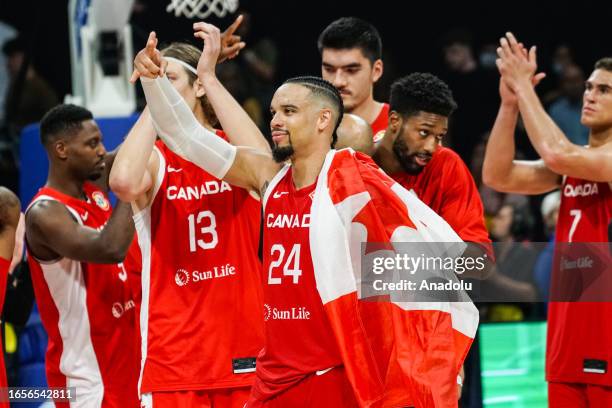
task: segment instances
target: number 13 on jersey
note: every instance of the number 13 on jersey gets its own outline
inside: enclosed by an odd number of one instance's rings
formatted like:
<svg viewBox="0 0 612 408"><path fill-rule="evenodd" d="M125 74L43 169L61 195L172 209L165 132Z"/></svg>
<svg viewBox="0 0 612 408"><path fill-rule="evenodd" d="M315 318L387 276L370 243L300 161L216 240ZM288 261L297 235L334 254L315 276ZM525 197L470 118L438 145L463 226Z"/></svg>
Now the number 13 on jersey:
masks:
<svg viewBox="0 0 612 408"><path fill-rule="evenodd" d="M198 247L205 250L215 248L218 243L218 235L216 229L216 219L214 213L208 210L202 211L197 214L191 214L188 216L189 232L189 247L191 252L196 252L197 248ZM197 226L200 230L195 230Z"/></svg>

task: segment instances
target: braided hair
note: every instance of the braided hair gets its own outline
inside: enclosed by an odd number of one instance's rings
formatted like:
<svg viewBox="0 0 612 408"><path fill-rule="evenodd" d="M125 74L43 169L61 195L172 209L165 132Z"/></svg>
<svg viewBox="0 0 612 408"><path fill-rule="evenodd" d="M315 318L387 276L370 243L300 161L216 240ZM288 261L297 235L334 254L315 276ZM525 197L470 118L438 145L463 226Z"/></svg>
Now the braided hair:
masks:
<svg viewBox="0 0 612 408"><path fill-rule="evenodd" d="M333 130L331 147L333 148L337 141L337 130L342 120L344 109L343 102L339 92L331 83L319 77L311 76L301 76L288 79L282 84L298 84L307 88L317 97L322 97L331 103L333 108L339 113Z"/></svg>

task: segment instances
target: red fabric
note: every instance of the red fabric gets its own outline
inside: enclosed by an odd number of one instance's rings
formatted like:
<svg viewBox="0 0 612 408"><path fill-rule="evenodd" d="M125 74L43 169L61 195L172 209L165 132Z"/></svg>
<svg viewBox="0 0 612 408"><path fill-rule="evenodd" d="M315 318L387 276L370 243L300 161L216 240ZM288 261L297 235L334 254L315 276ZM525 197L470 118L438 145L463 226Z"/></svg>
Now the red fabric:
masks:
<svg viewBox="0 0 612 408"><path fill-rule="evenodd" d="M338 367L319 375L315 373L311 374L294 386L276 397L265 402L249 401L248 408L357 408L358 406L350 384L342 367Z"/></svg>
<svg viewBox="0 0 612 408"><path fill-rule="evenodd" d="M394 174L390 176L408 190L413 190L420 199L447 222L464 241L480 244L486 251L489 257L495 258L488 232L485 225L483 205L473 178L466 165L454 151L445 147L438 147L430 161L417 176L403 172Z"/></svg>
<svg viewBox="0 0 612 408"><path fill-rule="evenodd" d="M11 261L0 257L0 305L4 305L8 275L8 273ZM4 360L4 353L0 353L0 389L5 389L5 387L8 387L6 374L6 370ZM7 402L0 402L0 408L9 408L9 403Z"/></svg>
<svg viewBox="0 0 612 408"><path fill-rule="evenodd" d="M142 278L143 288L142 313L148 324L141 329L146 346L141 392L211 389L250 386L255 378L253 372L234 372L234 360L244 358L256 358L263 345L261 264L257 256L260 221L260 203L246 191L216 178L172 152L160 141L156 145L165 166L158 190L149 209L134 215L142 254L149 257L143 264Z"/></svg>
<svg viewBox="0 0 612 408"><path fill-rule="evenodd" d="M265 346L257 361L257 378L253 388L253 400L264 401L288 390L316 371L340 365L342 361L335 340L316 287L309 241L309 223L312 200L315 184L296 191L292 179L291 168L270 193L266 206L264 218L265 222L263 241L264 269L267 273L263 277L265 311ZM297 280L284 274L284 270L300 270ZM306 311L309 315L305 318L294 312L301 310Z"/></svg>
<svg viewBox="0 0 612 408"><path fill-rule="evenodd" d="M137 385L138 369L134 337L138 335L135 330L135 312L127 275L122 264L99 264L80 262L62 258L56 262L40 263L30 255L28 255L34 290L42 322L49 337L45 362L48 386L53 387L66 387L67 381L66 362L79 361L72 380L80 380L83 384L99 375L102 379L103 395L102 407L138 407ZM74 211L71 215L79 217L84 226L100 229L108 222L112 209L105 193L92 184L86 183L83 188L87 200L79 200L47 187L40 189L32 202L43 196L52 198ZM90 328L84 335L88 339L75 338L76 345L64 340L65 335L73 336L83 329L81 316L85 315ZM54 299L52 288L71 288L69 299ZM91 344L95 355L95 361L81 357L84 352L81 348L83 344ZM81 307L77 298L84 289L86 293L86 309L81 311L75 309ZM43 272L54 265L60 270L54 270L52 274ZM63 301L64 307L57 308Z"/></svg>
<svg viewBox="0 0 612 408"><path fill-rule="evenodd" d="M612 306L610 292L612 284L612 257L609 250L608 237L608 226L612 220L612 186L608 183L598 183L567 177L562 188L562 194L556 233L557 244L551 281L551 299L566 300L568 296L576 300L591 300L591 302L581 301L568 302L552 301L549 305L546 373L547 381L592 384L612 386ZM561 269L561 259L574 255L572 251L588 251L581 256L595 261L592 267ZM607 362L607 373L583 372L584 359L601 360ZM571 242L592 244L572 247L562 243Z"/></svg>
<svg viewBox="0 0 612 408"><path fill-rule="evenodd" d="M473 339L455 329L449 310L406 310L395 303L358 300L356 291L336 298L324 305L340 347L347 375L351 382L360 407L411 405L418 407L448 407L457 405L456 377ZM401 227L414 230L415 225L408 215L406 204L391 188L395 183L378 168L368 156L344 150L336 153L328 172L328 187L331 200L335 206L365 192L369 193L370 199L350 221L364 225L367 231L367 242L387 242L391 248L391 236ZM434 214L430 212L431 225L419 221L425 229L434 228L439 219L450 236L456 236L448 226ZM469 318L477 321L475 308Z"/></svg>
<svg viewBox="0 0 612 408"><path fill-rule="evenodd" d="M595 385L565 383L549 382L548 387L548 404L549 408L587 408L612 407L612 387L608 387Z"/></svg>
<svg viewBox="0 0 612 408"><path fill-rule="evenodd" d="M163 392L152 392L152 408L243 408L249 396L250 388L240 388L213 390L197 390L185 391Z"/></svg>
<svg viewBox="0 0 612 408"><path fill-rule="evenodd" d="M377 117L370 125L372 129L372 132L375 143L383 137L388 124L389 104L383 103L380 111Z"/></svg>

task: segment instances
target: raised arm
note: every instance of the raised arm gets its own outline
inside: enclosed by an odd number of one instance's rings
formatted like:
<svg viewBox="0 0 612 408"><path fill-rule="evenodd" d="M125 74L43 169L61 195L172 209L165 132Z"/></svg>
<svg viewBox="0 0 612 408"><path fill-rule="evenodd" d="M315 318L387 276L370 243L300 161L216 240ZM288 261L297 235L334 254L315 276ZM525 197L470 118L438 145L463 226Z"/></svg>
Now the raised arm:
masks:
<svg viewBox="0 0 612 408"><path fill-rule="evenodd" d="M101 231L79 224L62 203L51 200L36 202L26 213L26 236L30 252L36 257L42 260L51 260L63 257L85 262L104 263L118 263L123 261L134 234L134 225L131 217L132 212L129 204L119 202L114 209L111 218Z"/></svg>
<svg viewBox="0 0 612 408"><path fill-rule="evenodd" d="M526 194L540 194L552 190L560 185L560 176L547 168L543 160L531 161L514 160L515 150L514 134L519 114L518 101L516 96L508 86L503 76L500 80L499 90L501 99L500 107L486 147L482 173L483 182L488 186L499 191ZM532 87L543 78L543 74L539 74L531 80Z"/></svg>
<svg viewBox="0 0 612 408"><path fill-rule="evenodd" d="M146 206L150 201L149 193L152 189L159 165L159 158L153 151L157 133L154 128L149 109L145 108L120 147L111 170L109 183L112 190L121 201L128 202L136 202L139 208Z"/></svg>
<svg viewBox="0 0 612 408"><path fill-rule="evenodd" d="M536 54L535 47L531 48L528 59L522 58L516 38L511 33L507 33L506 38L502 38L499 67L508 84L517 95L519 108L530 140L536 150L540 155L547 167L556 173L593 181L606 182L612 180L612 145L608 144L603 146L589 148L575 145L569 141L545 110L530 82L530 76L535 72L536 62Z"/></svg>
<svg viewBox="0 0 612 408"><path fill-rule="evenodd" d="M237 146L248 146L264 152L270 152L270 146L258 127L240 105L224 87L217 78L215 72L216 61L221 50L221 35L218 28L210 24L200 22L193 24L194 35L204 41L204 47L197 67L198 77L206 92L208 99L231 143Z"/></svg>

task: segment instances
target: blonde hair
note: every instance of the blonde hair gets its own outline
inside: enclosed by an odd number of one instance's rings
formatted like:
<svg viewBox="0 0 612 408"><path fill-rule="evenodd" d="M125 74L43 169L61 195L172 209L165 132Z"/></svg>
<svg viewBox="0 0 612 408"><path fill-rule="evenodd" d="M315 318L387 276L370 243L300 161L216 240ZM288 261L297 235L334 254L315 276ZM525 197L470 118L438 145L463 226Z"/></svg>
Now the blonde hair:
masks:
<svg viewBox="0 0 612 408"><path fill-rule="evenodd" d="M163 56L175 58L191 66L195 69L196 68L201 54L200 50L191 44L180 42L175 42L160 50ZM214 127L218 127L218 119L206 95L203 95L199 100L205 117L209 124ZM183 69L188 76L189 85L193 85L193 84L197 78L197 75L183 67Z"/></svg>

